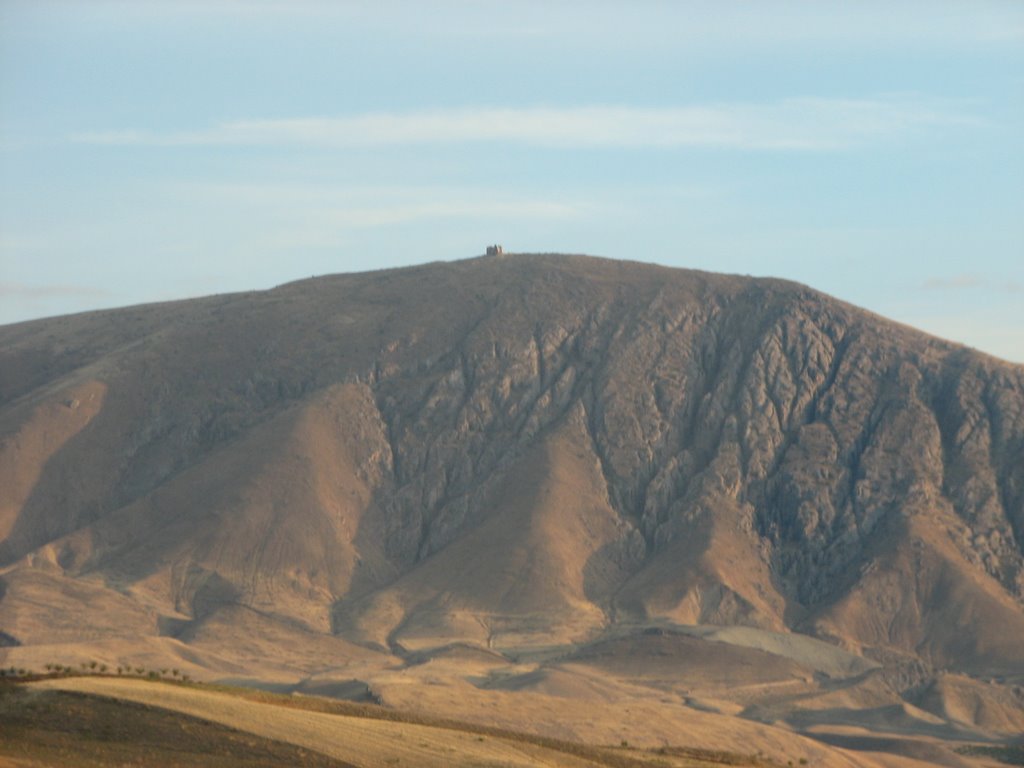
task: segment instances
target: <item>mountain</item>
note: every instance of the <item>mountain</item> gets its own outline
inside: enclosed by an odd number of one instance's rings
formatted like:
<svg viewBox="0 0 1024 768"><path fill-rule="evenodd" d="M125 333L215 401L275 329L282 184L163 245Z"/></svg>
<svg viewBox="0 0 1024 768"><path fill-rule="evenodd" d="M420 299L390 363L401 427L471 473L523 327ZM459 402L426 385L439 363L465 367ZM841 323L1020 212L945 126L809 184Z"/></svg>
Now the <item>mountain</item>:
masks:
<svg viewBox="0 0 1024 768"><path fill-rule="evenodd" d="M827 678L877 681L888 693L839 707L863 713L885 706L910 707L950 727L1008 734L1024 721L1024 369L889 321L797 284L577 256L507 254L379 272L313 278L269 290L45 319L0 328L0 622L11 658L30 658L33 649L85 647L108 658L173 655L210 672L259 677L315 674L326 658L363 667L457 647L518 661L556 646L571 673L623 664L652 643L738 648L774 659L784 679L819 686ZM798 718L797 704L742 701L743 715Z"/></svg>

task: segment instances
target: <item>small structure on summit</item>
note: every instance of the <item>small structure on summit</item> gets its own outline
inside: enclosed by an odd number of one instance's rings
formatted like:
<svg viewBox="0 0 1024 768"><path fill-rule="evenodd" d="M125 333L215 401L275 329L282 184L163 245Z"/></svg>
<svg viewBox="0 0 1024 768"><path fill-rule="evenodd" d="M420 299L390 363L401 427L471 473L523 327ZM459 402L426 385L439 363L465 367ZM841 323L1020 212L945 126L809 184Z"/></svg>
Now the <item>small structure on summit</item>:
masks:
<svg viewBox="0 0 1024 768"><path fill-rule="evenodd" d="M486 256L496 256L501 255L504 253L502 245L496 245L487 245L486 252Z"/></svg>

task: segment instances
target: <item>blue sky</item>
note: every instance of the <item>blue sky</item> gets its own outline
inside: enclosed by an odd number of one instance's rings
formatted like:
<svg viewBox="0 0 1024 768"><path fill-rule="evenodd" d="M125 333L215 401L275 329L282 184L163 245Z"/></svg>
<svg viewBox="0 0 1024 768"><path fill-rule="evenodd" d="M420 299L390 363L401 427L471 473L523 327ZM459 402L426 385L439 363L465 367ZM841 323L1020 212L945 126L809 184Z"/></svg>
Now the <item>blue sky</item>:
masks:
<svg viewBox="0 0 1024 768"><path fill-rule="evenodd" d="M272 286L292 279L472 256L494 241L513 251L563 251L797 280L885 315L1014 361L1024 358L1024 2L515 2L64 2L0 0L0 323L87 309Z"/></svg>

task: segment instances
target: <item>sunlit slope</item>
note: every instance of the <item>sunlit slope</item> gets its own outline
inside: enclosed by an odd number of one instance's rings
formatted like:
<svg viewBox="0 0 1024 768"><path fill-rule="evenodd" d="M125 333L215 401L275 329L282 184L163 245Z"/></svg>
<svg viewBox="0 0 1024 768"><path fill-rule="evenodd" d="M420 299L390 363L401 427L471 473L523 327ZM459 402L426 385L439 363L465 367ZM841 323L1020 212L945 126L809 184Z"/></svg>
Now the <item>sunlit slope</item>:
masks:
<svg viewBox="0 0 1024 768"><path fill-rule="evenodd" d="M703 760L698 749L677 748L654 751L597 746L541 738L439 720L434 723L399 713L343 713L326 702L290 702L279 697L250 697L230 691L117 678L86 677L49 680L31 684L35 690L69 691L155 707L224 726L277 743L297 747L364 768L400 764L423 766L564 766L568 768L642 768L646 766L687 766L691 768L723 763L764 767L778 765L778 761L754 756L773 738L797 757L819 764L868 768L885 765L913 767L916 761L899 758L877 760L820 746L784 732L758 736L756 727L748 727L747 755L705 748ZM695 726L717 730L713 715ZM719 736L738 736L722 731Z"/></svg>
<svg viewBox="0 0 1024 768"><path fill-rule="evenodd" d="M324 676L382 682L388 664L410 664L453 643L469 644L510 664L571 658L574 649L659 627L680 631L708 625L742 632L706 642L808 635L856 660L823 669L767 640L769 679L816 696L848 682L853 708L916 707L954 734L960 726L994 734L1012 726L1024 663L1024 404L1024 369L900 326L797 284L574 256L510 255L363 274L323 277L256 292L41 320L0 328L0 656L0 663L150 658L206 676L288 681ZM690 703L743 717L799 711L797 699L746 699L709 688ZM598 690L576 670L544 668L517 689ZM631 681L650 686L653 676L637 671Z"/></svg>

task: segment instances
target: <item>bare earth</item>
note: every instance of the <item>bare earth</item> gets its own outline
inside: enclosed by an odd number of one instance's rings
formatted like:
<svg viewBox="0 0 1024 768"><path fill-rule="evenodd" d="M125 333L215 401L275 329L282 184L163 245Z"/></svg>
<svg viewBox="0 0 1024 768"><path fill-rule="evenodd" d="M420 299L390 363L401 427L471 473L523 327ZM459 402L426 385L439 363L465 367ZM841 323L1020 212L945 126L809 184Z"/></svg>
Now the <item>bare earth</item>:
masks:
<svg viewBox="0 0 1024 768"><path fill-rule="evenodd" d="M897 765L913 759L959 768L973 762L954 750L965 744L1013 746L1024 725L1024 369L896 324L797 284L578 256L511 254L380 272L316 278L265 290L0 326L0 667L41 671L46 664L173 669L196 678L281 691L370 699L392 708L592 744L719 749L796 764ZM536 745L487 743L333 719L368 761L384 743L394 758L442 762L453 747L473 760L529 765ZM303 727L276 714L259 728L317 741L328 722L314 717ZM236 716L259 724L270 711L217 700ZM186 707L212 714L214 700L197 695Z"/></svg>

